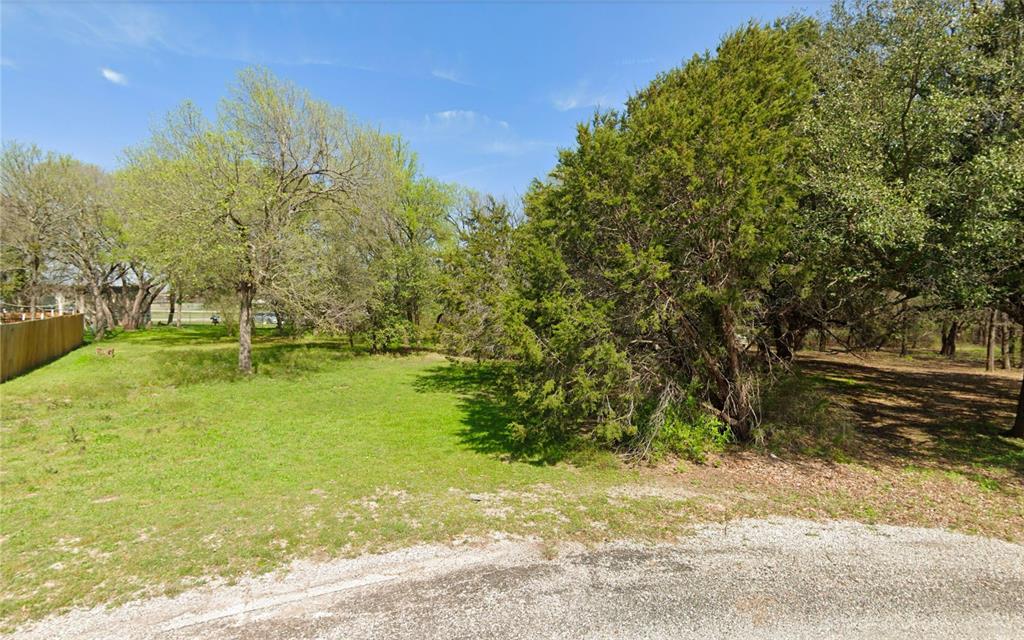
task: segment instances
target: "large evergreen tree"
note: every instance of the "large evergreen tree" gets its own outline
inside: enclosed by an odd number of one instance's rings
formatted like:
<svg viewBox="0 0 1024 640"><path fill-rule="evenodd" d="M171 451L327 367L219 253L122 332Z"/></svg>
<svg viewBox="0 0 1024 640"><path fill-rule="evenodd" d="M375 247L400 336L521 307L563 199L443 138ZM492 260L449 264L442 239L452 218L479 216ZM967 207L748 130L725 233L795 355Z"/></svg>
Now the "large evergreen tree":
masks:
<svg viewBox="0 0 1024 640"><path fill-rule="evenodd" d="M648 443L672 408L693 394L740 439L747 439L758 419L758 383L747 348L758 330L762 287L776 275L799 210L802 161L808 142L797 133L797 120L811 98L813 87L806 51L817 30L808 20L772 27L751 25L725 38L714 55L702 55L663 75L628 101L626 112L600 115L579 130L576 149L563 152L548 184L536 184L527 201L528 222L518 272L523 274L512 335L518 339L520 400L536 424L551 424L573 431L595 432L612 441L638 437Z"/></svg>

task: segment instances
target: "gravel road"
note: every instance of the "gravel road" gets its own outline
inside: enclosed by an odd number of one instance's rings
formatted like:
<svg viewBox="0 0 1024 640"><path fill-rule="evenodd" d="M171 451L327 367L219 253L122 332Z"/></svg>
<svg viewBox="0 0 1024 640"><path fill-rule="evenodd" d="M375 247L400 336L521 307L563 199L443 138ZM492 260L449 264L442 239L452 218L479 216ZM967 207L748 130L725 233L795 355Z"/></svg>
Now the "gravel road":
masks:
<svg viewBox="0 0 1024 640"><path fill-rule="evenodd" d="M304 639L377 638L726 638L1021 638L1024 633L1024 546L938 530L770 519L702 526L676 543L652 546L621 542L588 549L566 545L548 560L541 545L527 541L477 541L451 547L417 547L389 554L322 563L296 562L287 571L246 579L230 586L211 584L177 596L140 601L115 609L76 610L17 631L16 638Z"/></svg>

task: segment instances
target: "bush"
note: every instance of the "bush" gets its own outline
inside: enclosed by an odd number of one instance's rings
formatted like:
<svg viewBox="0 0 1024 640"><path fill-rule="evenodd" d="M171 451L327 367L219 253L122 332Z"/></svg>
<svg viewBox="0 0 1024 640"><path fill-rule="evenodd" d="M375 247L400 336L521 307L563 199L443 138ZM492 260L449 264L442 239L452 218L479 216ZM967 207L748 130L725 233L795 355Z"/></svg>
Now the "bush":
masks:
<svg viewBox="0 0 1024 640"><path fill-rule="evenodd" d="M709 454L721 452L732 440L731 432L722 421L702 410L695 396L689 396L687 399L670 407L666 412L662 422L652 442L651 453L653 458L658 458L668 454L676 455L696 463L703 464Z"/></svg>
<svg viewBox="0 0 1024 640"><path fill-rule="evenodd" d="M772 451L782 451L840 459L844 459L855 446L854 416L846 404L836 399L812 378L795 373L779 380L765 393L762 402L761 422L753 431L754 445Z"/></svg>

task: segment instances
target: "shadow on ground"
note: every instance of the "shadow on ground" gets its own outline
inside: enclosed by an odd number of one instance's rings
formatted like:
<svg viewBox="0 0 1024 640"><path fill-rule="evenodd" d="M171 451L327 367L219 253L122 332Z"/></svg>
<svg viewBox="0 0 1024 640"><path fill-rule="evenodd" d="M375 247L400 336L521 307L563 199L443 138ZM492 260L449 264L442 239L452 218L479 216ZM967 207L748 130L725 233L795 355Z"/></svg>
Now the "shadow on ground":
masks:
<svg viewBox="0 0 1024 640"><path fill-rule="evenodd" d="M112 334L108 334L108 339L117 342L123 342L164 346L196 346L222 343L229 344L237 342L237 335L232 336L224 326L201 325L188 325L181 327L157 327L146 330L132 331L124 331L120 330ZM260 336L270 335L271 330L257 329L255 335Z"/></svg>
<svg viewBox="0 0 1024 640"><path fill-rule="evenodd" d="M462 422L464 427L458 434L462 443L473 451L506 459L538 465L555 464L565 458L567 448L555 445L525 443L513 437L512 424L516 411L510 392L501 384L502 372L501 366L496 364L449 363L430 368L418 377L413 385L421 393L442 392L457 393L460 398L460 408L464 414Z"/></svg>
<svg viewBox="0 0 1024 640"><path fill-rule="evenodd" d="M153 356L158 366L160 382L178 387L215 382L226 382L248 378L238 372L238 347L233 342L221 345L197 348L160 351ZM253 344L253 363L255 376L286 379L319 372L332 362L353 357L353 353L336 342L261 342Z"/></svg>
<svg viewBox="0 0 1024 640"><path fill-rule="evenodd" d="M959 471L981 468L1002 469L1024 479L1024 442L1004 436L1013 419L1020 382L1008 377L985 375L978 371L960 367L948 370L903 365L890 367L871 363L858 363L808 355L800 358L800 368L804 373L814 375L820 384L847 403L857 417L863 443L858 456L863 462L892 464L896 460L905 464Z"/></svg>
<svg viewBox="0 0 1024 640"><path fill-rule="evenodd" d="M947 371L909 366L892 368L876 363L861 364L807 355L800 358L800 370L850 407L855 417L862 445L852 454L856 461L874 467L913 466L971 474L991 470L1008 473L1024 481L1024 442L1003 436L1012 419L1019 382L1007 377L988 376L963 366ZM511 423L516 413L510 392L502 386L500 366L484 364L454 363L431 368L415 381L418 392L448 391L460 394L464 428L459 435L465 445L477 452L541 464L557 462L565 457L564 447L529 447L512 436ZM822 460L807 460L819 465Z"/></svg>

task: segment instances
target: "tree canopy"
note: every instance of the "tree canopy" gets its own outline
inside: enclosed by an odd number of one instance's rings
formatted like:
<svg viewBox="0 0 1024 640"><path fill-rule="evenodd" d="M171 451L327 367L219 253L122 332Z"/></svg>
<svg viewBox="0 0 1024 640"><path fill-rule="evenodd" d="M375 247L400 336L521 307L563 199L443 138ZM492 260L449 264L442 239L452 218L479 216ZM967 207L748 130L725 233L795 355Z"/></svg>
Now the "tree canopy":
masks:
<svg viewBox="0 0 1024 640"><path fill-rule="evenodd" d="M985 324L990 369L998 324L1009 368L1016 324L1024 323L1024 7L1018 0L860 0L836 3L827 21L795 16L770 25L752 22L723 37L718 47L661 74L629 98L623 109L594 112L546 178L534 181L522 203L500 201L427 176L407 142L354 120L349 114L259 67L242 70L212 118L187 101L174 111L111 174L65 156L14 143L4 148L2 163L4 219L0 295L33 311L48 294L73 295L100 339L110 327L141 328L153 299L168 287L178 295L231 300L238 310L239 370L251 374L254 309L272 309L280 330L342 332L374 351L430 345L456 356L501 361L518 439L537 442L586 438L643 456L682 424L740 441L757 437L764 418L763 391L778 386L809 334L851 350L906 346L924 331L939 329L943 355L952 356L963 323ZM1013 433L1024 436L1024 385Z"/></svg>

